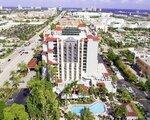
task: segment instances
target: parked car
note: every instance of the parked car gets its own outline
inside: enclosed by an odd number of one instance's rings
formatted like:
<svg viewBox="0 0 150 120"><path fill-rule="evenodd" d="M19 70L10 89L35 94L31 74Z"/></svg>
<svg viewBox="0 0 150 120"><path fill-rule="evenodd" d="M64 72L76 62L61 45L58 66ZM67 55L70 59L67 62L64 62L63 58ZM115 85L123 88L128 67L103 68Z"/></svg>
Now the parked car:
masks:
<svg viewBox="0 0 150 120"><path fill-rule="evenodd" d="M8 59L8 62L12 60L10 59Z"/></svg>
<svg viewBox="0 0 150 120"><path fill-rule="evenodd" d="M9 105L13 104L14 100L14 99L10 97L7 101L6 104Z"/></svg>
<svg viewBox="0 0 150 120"><path fill-rule="evenodd" d="M28 52L23 52L26 54L28 54Z"/></svg>

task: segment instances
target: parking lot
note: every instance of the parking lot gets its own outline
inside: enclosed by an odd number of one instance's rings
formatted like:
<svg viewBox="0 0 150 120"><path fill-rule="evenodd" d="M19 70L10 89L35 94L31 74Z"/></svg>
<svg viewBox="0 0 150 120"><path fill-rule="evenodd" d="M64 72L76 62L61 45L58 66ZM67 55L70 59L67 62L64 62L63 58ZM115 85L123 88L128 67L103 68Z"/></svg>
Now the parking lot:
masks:
<svg viewBox="0 0 150 120"><path fill-rule="evenodd" d="M26 102L27 96L29 95L30 91L28 88L24 88L22 89L21 89L16 92L7 100L6 104L8 105L12 105L14 103L21 104L25 104Z"/></svg>

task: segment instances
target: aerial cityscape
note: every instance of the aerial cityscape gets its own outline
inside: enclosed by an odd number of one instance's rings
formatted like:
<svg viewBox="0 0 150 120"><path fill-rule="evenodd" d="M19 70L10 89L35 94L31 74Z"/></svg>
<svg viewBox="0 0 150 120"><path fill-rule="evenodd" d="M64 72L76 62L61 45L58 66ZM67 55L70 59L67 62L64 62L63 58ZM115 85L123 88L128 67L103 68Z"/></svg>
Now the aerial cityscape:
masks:
<svg viewBox="0 0 150 120"><path fill-rule="evenodd" d="M0 120L150 120L150 0L60 0L0 0Z"/></svg>

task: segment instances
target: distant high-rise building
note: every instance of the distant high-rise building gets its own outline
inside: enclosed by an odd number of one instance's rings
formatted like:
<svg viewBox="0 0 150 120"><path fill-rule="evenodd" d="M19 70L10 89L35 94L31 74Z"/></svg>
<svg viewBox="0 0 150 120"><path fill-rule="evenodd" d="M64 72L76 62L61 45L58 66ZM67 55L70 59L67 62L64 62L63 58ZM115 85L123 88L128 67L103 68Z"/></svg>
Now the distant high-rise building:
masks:
<svg viewBox="0 0 150 120"><path fill-rule="evenodd" d="M0 10L3 10L3 6L0 6Z"/></svg>
<svg viewBox="0 0 150 120"><path fill-rule="evenodd" d="M58 10L62 11L62 7L60 6L59 5Z"/></svg>
<svg viewBox="0 0 150 120"><path fill-rule="evenodd" d="M33 8L35 7L31 6L31 10L35 9Z"/></svg>
<svg viewBox="0 0 150 120"><path fill-rule="evenodd" d="M39 7L35 7L35 9L41 10L41 6L37 6Z"/></svg>
<svg viewBox="0 0 150 120"><path fill-rule="evenodd" d="M20 5L18 5L18 10L22 10L22 6Z"/></svg>

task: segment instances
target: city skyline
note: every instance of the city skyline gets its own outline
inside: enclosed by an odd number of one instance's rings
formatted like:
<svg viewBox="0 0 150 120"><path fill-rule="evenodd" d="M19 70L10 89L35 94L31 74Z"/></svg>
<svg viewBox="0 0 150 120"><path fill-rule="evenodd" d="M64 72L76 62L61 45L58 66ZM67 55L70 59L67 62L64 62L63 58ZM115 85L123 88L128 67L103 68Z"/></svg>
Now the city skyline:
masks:
<svg viewBox="0 0 150 120"><path fill-rule="evenodd" d="M90 0L92 1L86 0L37 0L25 0L27 1L19 0L0 0L0 5L6 7L17 7L19 5L25 7L32 7L30 6L37 7L68 7L85 8L89 7L104 8L110 8L127 9L149 9L150 7L150 1L148 0L131 0L133 1L127 0Z"/></svg>

